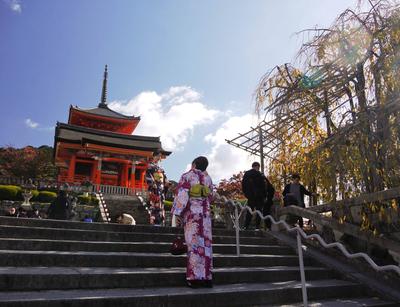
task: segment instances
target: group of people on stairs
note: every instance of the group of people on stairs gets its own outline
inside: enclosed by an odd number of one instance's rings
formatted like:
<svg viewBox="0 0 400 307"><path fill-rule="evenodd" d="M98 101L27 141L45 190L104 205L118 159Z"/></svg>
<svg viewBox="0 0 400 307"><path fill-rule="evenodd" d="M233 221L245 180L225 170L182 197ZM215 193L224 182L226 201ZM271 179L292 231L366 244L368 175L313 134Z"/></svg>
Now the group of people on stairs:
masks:
<svg viewBox="0 0 400 307"><path fill-rule="evenodd" d="M207 287L212 287L212 267L213 269L212 242L211 205L213 198L213 186L212 181L206 170L208 166L208 161L206 157L200 156L193 160L190 170L182 175L177 187L171 213L174 217L184 229L184 233L187 250L186 281L188 286L192 288ZM242 182L243 193L247 197L249 208L261 210L264 216L270 214L274 196L275 190L273 186L264 174L260 172L260 163L254 162L251 169L245 172ZM299 183L301 177L297 174L292 174L292 183L285 186L283 193L285 205L295 205L304 207L304 195L314 195ZM248 229L252 218L251 214L247 212L244 229ZM259 230L261 219L257 214L256 219L256 230ZM268 218L265 223L267 228L271 229L271 224ZM298 216L298 225L302 227L302 218Z"/></svg>

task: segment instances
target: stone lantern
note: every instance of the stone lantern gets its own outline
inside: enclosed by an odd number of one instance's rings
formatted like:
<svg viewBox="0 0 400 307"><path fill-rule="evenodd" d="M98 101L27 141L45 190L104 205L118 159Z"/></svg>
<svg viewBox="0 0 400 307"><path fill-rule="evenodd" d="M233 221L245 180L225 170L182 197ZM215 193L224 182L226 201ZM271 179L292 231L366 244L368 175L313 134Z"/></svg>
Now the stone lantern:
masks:
<svg viewBox="0 0 400 307"><path fill-rule="evenodd" d="M30 202L30 198L31 199L33 195L32 190L33 190L37 187L32 183L32 181L33 180L29 179L27 184L23 185L22 187L24 191L22 194L22 195L24 199L23 203L21 205L22 208L28 211L32 210L32 206Z"/></svg>

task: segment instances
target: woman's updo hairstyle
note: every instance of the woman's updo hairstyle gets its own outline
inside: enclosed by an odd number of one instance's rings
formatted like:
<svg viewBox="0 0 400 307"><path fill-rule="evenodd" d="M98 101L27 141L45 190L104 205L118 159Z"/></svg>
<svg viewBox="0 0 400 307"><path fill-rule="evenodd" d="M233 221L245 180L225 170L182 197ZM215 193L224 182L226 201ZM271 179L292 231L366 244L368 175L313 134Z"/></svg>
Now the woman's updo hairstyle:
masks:
<svg viewBox="0 0 400 307"><path fill-rule="evenodd" d="M197 169L201 171L205 171L206 170L208 166L208 162L207 158L203 156L198 156L200 157L195 158L192 163L193 164L195 165L195 169Z"/></svg>

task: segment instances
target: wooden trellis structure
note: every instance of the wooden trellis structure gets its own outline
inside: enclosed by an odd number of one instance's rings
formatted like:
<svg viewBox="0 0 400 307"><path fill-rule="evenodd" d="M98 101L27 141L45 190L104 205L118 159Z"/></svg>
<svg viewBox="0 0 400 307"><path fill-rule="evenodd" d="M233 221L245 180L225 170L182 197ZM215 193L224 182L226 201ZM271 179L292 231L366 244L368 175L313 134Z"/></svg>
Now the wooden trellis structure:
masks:
<svg viewBox="0 0 400 307"><path fill-rule="evenodd" d="M246 132L230 140L226 139L227 143L243 150L253 155L260 157L261 170L264 171L265 164L264 166L265 157L272 159L274 159L273 154L275 147L279 141L274 138L270 133L272 126L267 121L261 121L257 127L253 128Z"/></svg>

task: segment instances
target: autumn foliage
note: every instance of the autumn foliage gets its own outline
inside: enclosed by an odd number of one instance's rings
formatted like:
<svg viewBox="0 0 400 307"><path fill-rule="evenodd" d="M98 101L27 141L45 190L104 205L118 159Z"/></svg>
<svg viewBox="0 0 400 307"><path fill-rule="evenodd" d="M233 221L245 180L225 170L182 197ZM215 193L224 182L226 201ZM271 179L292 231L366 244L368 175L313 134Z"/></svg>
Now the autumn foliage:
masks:
<svg viewBox="0 0 400 307"><path fill-rule="evenodd" d="M266 136L265 143L277 145L267 155L271 158L268 173L275 185L282 185L294 171L300 173L303 181L311 190L318 191L324 201L334 200L352 197L364 193L370 193L400 186L400 8L394 1L368 1L370 7L365 11L345 10L329 28L307 30L302 32L305 42L299 51L296 63L277 66L263 76L256 92L258 112L268 112L264 117L270 119L269 124L271 128Z"/></svg>
<svg viewBox="0 0 400 307"><path fill-rule="evenodd" d="M275 144L271 148L263 153L269 158L268 169L269 178L275 186L284 185L293 172L300 173L303 182L310 190L318 192L323 202L335 201L355 197L364 193L372 193L400 186L400 16L400 6L396 1L384 0L359 1L367 6L366 11L348 9L338 16L333 25L327 28L320 28L309 29L301 32L304 42L294 63L280 65L273 68L262 77L256 92L256 108L259 113L266 112L263 117L269 119L265 126L269 129L263 140L267 144ZM392 225L391 212L399 213L400 200L396 199L390 202L366 202L361 211L361 228L372 230L375 234L383 230L380 224ZM345 209L339 220L352 222L350 210ZM378 219L372 221L371 216L379 214Z"/></svg>
<svg viewBox="0 0 400 307"><path fill-rule="evenodd" d="M243 172L240 172L240 173L232 175L233 176L229 179L222 179L217 187L217 193L222 196L224 196L230 199L244 199L245 197L242 192L241 181L242 183L243 176Z"/></svg>
<svg viewBox="0 0 400 307"><path fill-rule="evenodd" d="M38 148L28 146L20 149L9 147L0 148L0 175L10 177L18 177L42 179L55 179L56 169L53 163L53 149L48 146L42 146Z"/></svg>

